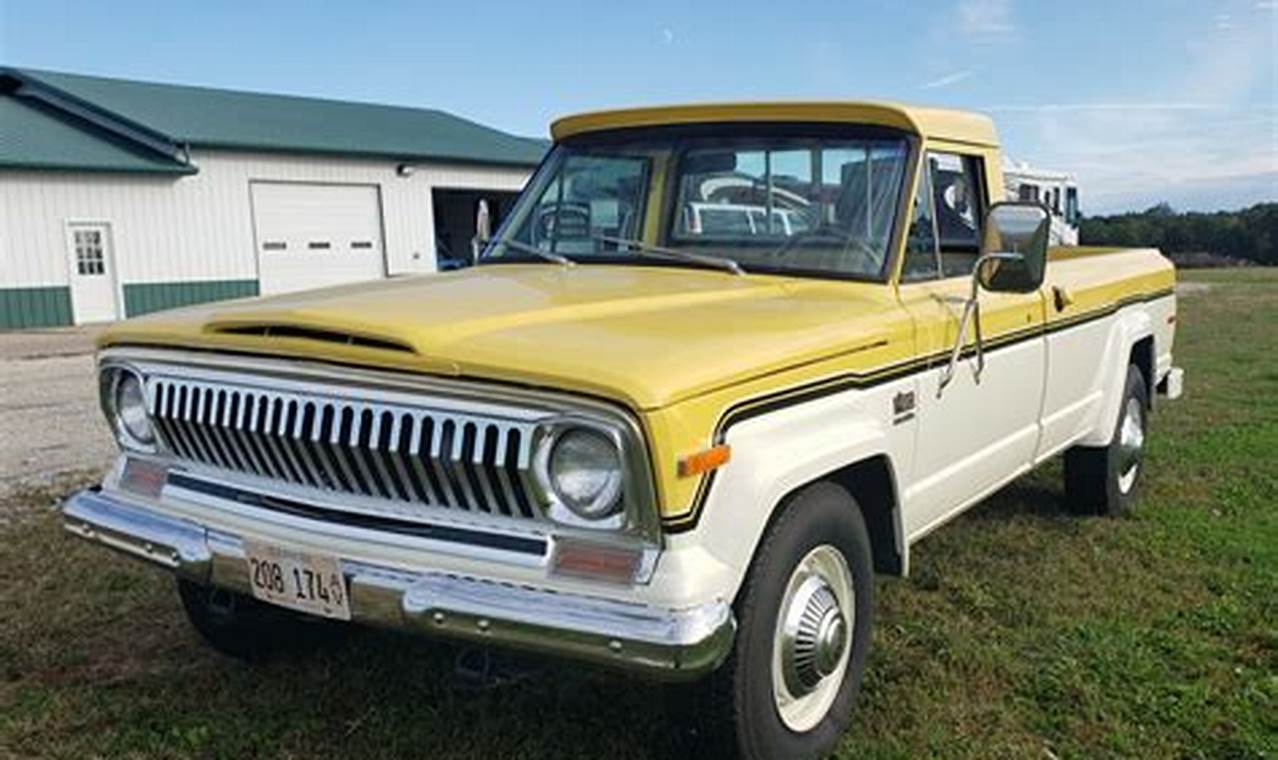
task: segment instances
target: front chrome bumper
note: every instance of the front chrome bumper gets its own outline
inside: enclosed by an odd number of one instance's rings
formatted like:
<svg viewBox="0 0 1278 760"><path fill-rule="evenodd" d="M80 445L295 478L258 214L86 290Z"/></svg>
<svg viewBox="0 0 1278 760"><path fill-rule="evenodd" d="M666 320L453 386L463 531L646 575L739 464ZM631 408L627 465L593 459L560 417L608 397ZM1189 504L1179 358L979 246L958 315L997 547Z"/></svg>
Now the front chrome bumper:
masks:
<svg viewBox="0 0 1278 760"><path fill-rule="evenodd" d="M727 655L735 635L735 622L729 604L718 601L687 609L665 609L643 604L561 592L423 569L406 570L344 559L340 561L348 582L353 620L376 626L451 637L568 657L636 671L666 680L692 679L717 667ZM74 494L62 506L65 528L79 537L169 569L192 581L250 593L241 537L91 489Z"/></svg>

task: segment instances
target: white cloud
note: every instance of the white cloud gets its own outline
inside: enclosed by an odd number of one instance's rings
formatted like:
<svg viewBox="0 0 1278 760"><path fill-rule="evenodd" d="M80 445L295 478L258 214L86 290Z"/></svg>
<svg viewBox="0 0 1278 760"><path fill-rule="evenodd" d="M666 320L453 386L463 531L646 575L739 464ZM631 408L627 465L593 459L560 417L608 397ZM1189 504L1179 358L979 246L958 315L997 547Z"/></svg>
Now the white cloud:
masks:
<svg viewBox="0 0 1278 760"><path fill-rule="evenodd" d="M1278 149L1272 148L1272 136L1278 127L1278 107L1255 108L1191 104L1110 104L1056 104L1030 108L1022 107L988 109L998 115L1009 154L1039 167L1071 171L1078 177L1084 208L1090 212L1143 208L1168 198L1180 205L1209 209L1246 202L1236 192L1248 187L1252 201L1260 200L1268 186L1270 199L1278 188ZM1024 136L1039 147L1034 155L1024 155L1018 145Z"/></svg>
<svg viewBox="0 0 1278 760"><path fill-rule="evenodd" d="M1184 60L1184 72L1167 86L1149 90L1150 101L1068 102L999 105L984 109L995 113L1010 155L1044 168L1066 170L1078 175L1084 207L1088 212L1143 208L1165 198L1184 206L1208 209L1278 198L1278 102L1261 92L1275 55L1271 24L1243 23L1236 13L1233 18L1208 17L1208 31ZM1278 0L1263 1L1278 6Z"/></svg>
<svg viewBox="0 0 1278 760"><path fill-rule="evenodd" d="M1017 28L1012 16L1010 0L960 0L956 9L960 31L975 42L996 42L1010 37L1016 32Z"/></svg>
<svg viewBox="0 0 1278 760"><path fill-rule="evenodd" d="M995 112L1018 113L1077 112L1094 111L1205 111L1217 109L1220 107L1205 103L1182 103L1178 102L1164 103L1140 103L1103 102L1099 103L1053 103L1030 105L998 105L986 106L984 110Z"/></svg>
<svg viewBox="0 0 1278 760"><path fill-rule="evenodd" d="M935 89L947 87L969 78L975 73L975 69L970 68L950 73L927 82L919 86L923 89Z"/></svg>

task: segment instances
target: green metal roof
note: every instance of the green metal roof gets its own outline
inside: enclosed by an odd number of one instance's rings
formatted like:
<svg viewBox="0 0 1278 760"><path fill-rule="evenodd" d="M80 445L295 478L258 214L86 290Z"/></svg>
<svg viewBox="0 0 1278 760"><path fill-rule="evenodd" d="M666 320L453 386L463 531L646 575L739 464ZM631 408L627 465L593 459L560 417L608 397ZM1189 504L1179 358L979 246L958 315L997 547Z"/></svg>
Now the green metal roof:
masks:
<svg viewBox="0 0 1278 760"><path fill-rule="evenodd" d="M405 159L430 159L471 163L530 166L539 162L548 145L543 141L511 135L437 110L412 108L135 81L25 69L9 69L11 76L55 89L94 108L161 135L177 143L214 148L372 156Z"/></svg>
<svg viewBox="0 0 1278 760"><path fill-rule="evenodd" d="M0 95L0 168L12 168L183 174L193 173L195 168L128 142L41 104L18 97Z"/></svg>

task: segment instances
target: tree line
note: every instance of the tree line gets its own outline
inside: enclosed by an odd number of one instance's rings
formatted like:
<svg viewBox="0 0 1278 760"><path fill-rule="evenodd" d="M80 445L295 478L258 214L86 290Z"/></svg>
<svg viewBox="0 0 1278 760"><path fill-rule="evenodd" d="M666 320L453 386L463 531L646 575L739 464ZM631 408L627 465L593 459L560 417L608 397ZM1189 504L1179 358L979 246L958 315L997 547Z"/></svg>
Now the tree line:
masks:
<svg viewBox="0 0 1278 760"><path fill-rule="evenodd" d="M1244 210L1211 212L1177 212L1166 202L1143 211L1107 216L1085 217L1080 221L1080 243L1084 245L1110 245L1128 247L1157 247L1165 253L1204 253L1246 260L1265 265L1278 265L1278 203L1260 203Z"/></svg>

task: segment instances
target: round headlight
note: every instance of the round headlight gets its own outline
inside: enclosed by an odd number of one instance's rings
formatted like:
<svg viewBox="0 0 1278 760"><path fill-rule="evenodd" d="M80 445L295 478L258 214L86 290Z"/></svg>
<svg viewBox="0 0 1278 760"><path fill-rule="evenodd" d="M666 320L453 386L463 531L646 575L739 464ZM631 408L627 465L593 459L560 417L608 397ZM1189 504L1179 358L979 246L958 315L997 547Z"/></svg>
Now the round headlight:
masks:
<svg viewBox="0 0 1278 760"><path fill-rule="evenodd" d="M558 436L549 455L548 472L551 487L561 502L579 516L589 519L599 519L613 513L619 505L623 479L620 452L612 439L598 431L586 428L572 428Z"/></svg>
<svg viewBox="0 0 1278 760"><path fill-rule="evenodd" d="M122 371L115 385L114 406L116 419L123 432L139 443L149 445L154 443L154 433L146 407L145 393L139 376L130 371Z"/></svg>

